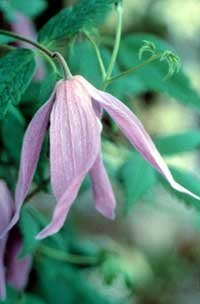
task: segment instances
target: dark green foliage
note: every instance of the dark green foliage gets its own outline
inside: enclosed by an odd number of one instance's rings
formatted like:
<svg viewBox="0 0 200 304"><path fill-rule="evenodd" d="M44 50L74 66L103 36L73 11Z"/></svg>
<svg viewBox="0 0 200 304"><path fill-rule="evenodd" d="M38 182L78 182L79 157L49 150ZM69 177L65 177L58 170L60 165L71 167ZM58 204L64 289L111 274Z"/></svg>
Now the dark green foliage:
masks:
<svg viewBox="0 0 200 304"><path fill-rule="evenodd" d="M13 161L18 165L20 158L22 142L25 130L25 122L24 118L18 109L12 106L10 110L5 117L5 118L2 122L2 140L9 158Z"/></svg>
<svg viewBox="0 0 200 304"><path fill-rule="evenodd" d="M40 31L38 39L42 43L50 47L54 41L65 38L69 38L78 33L82 31L88 31L95 27L104 21L106 15L111 8L113 3L118 2L114 0L80 0L72 7L63 9L56 15L47 22Z"/></svg>
<svg viewBox="0 0 200 304"><path fill-rule="evenodd" d="M34 58L34 54L32 51L25 49L18 49L11 52L5 56L0 59L0 117L2 118L8 109L10 103L17 105L19 102L23 93L24 93L34 75L35 70L36 66Z"/></svg>

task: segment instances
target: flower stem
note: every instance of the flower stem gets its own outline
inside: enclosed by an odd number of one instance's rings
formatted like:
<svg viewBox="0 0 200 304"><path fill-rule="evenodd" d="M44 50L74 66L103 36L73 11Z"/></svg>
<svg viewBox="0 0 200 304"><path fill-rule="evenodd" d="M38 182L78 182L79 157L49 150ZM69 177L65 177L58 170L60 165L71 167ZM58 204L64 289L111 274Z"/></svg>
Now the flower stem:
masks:
<svg viewBox="0 0 200 304"><path fill-rule="evenodd" d="M51 58L55 58L58 60L62 67L64 76L65 79L69 79L73 76L72 75L67 64L65 60L61 54L57 52L53 52L48 49L39 43L28 38L17 34L16 33L4 30L0 30L0 34L12 37L22 41L26 42L29 44L30 44L41 51L45 54L49 56Z"/></svg>
<svg viewBox="0 0 200 304"><path fill-rule="evenodd" d="M106 75L106 80L109 79L112 74L117 57L120 45L122 29L122 20L123 10L122 5L123 4L119 3L117 5L117 14L118 18L116 34L114 47L111 59Z"/></svg>
<svg viewBox="0 0 200 304"><path fill-rule="evenodd" d="M71 254L55 249L42 244L39 248L39 251L45 255L50 257L59 261L67 262L72 264L91 265L96 265L99 261L100 260L99 256L94 257L77 255L75 254Z"/></svg>
<svg viewBox="0 0 200 304"><path fill-rule="evenodd" d="M105 81L105 86L106 86L113 81L114 81L125 76L130 74L138 70L148 64L154 61L155 61L160 58L162 54L160 53L158 53L152 56L148 59L140 64L137 65L123 72L118 75L111 78Z"/></svg>
<svg viewBox="0 0 200 304"><path fill-rule="evenodd" d="M52 52L46 48L42 45L23 36L17 34L13 32L4 30L0 30L0 34L12 37L18 39L16 40L20 40L28 43L29 44L30 44L39 49L43 52L47 54L48 56L53 57L53 52Z"/></svg>
<svg viewBox="0 0 200 304"><path fill-rule="evenodd" d="M66 80L72 78L72 75L68 65L63 56L58 52L54 52L53 54L53 58L56 58L60 63L63 69L64 79Z"/></svg>
<svg viewBox="0 0 200 304"><path fill-rule="evenodd" d="M106 76L106 72L102 57L101 56L100 50L99 49L95 41L90 35L89 33L85 32L84 33L93 46L96 53L96 54L99 64L101 70L103 82L105 80Z"/></svg>

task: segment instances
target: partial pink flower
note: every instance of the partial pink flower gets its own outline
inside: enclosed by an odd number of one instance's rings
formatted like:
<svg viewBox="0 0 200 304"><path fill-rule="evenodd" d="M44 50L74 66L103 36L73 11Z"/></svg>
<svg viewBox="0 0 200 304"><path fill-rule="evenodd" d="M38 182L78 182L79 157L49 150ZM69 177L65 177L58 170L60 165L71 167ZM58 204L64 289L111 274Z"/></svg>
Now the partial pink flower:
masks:
<svg viewBox="0 0 200 304"><path fill-rule="evenodd" d="M15 224L19 217L21 207L29 190L37 164L43 140L50 123L50 155L51 181L53 192L57 200L51 223L36 237L42 239L57 232L63 225L69 210L77 195L84 177L88 172L91 178L94 200L96 209L105 216L112 219L115 217L115 209L116 203L112 188L102 160L101 153L100 139L101 131L101 118L103 109L108 112L131 143L146 160L167 179L171 186L176 190L187 194L197 199L200 199L197 195L193 194L175 181L169 169L153 143L150 137L139 120L121 101L109 94L98 90L94 87L81 76L76 76L66 81L63 80L58 82L55 89L50 98L37 112L30 123L24 137L19 175L15 196L15 213L11 221L4 231L4 234L7 231Z"/></svg>
<svg viewBox="0 0 200 304"><path fill-rule="evenodd" d="M21 259L17 258L20 252L22 247L22 239L18 229L15 225L12 230L1 239L0 240L0 299L3 300L6 298L6 283L18 290L22 290L26 285L28 278L29 273L31 266L31 256L27 256ZM4 181L0 180L0 234L5 228L11 219L12 215L14 211L14 202L12 197Z"/></svg>

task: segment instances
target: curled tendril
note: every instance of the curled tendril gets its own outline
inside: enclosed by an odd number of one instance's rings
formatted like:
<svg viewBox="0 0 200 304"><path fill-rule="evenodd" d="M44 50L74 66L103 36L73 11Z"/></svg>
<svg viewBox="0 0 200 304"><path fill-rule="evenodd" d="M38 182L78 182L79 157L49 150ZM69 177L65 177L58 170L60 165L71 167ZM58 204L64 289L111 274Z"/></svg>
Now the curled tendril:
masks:
<svg viewBox="0 0 200 304"><path fill-rule="evenodd" d="M144 44L143 45L139 50L138 57L139 55L139 60L141 60L143 56L143 54L147 52L151 54L152 55L154 55L156 52L156 47L154 43L150 41L144 40L143 39Z"/></svg>
<svg viewBox="0 0 200 304"><path fill-rule="evenodd" d="M156 46L153 42L145 40L143 40L144 44L143 45L139 50L139 51L138 55L140 60L142 59L144 53L147 52L151 54L150 58L151 60L152 56L158 56L159 59L160 57L160 61L164 61L167 62L168 66L168 72L166 76L164 78L165 80L170 78L171 77L176 73L179 72L181 64L180 59L176 54L169 50L163 51L157 50Z"/></svg>
<svg viewBox="0 0 200 304"><path fill-rule="evenodd" d="M176 73L179 72L181 64L180 59L176 54L171 51L168 50L163 52L161 57L160 60L161 61L166 61L168 65L168 72L166 76L165 75L165 79L169 79L171 77Z"/></svg>

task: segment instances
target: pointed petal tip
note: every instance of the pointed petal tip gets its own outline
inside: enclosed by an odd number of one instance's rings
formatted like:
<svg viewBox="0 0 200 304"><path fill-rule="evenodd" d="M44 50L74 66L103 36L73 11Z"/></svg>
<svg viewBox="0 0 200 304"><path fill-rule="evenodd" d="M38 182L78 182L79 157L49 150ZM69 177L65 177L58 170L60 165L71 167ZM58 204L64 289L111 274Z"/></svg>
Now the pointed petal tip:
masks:
<svg viewBox="0 0 200 304"><path fill-rule="evenodd" d="M96 210L100 213L105 217L109 219L110 220L115 220L116 216L115 209L110 209L112 208L108 209L108 207L105 211L105 209L101 209L98 205L98 208L96 205Z"/></svg>
<svg viewBox="0 0 200 304"><path fill-rule="evenodd" d="M5 230L1 231L0 236L0 240L6 237L7 233L12 229L14 225L18 222L19 218L19 212L16 212L9 223L4 229Z"/></svg>
<svg viewBox="0 0 200 304"><path fill-rule="evenodd" d="M184 187L175 181L174 180L170 183L172 187L172 188L179 192L186 194L192 197L197 200L200 200L200 197L192 192L188 190Z"/></svg>
<svg viewBox="0 0 200 304"><path fill-rule="evenodd" d="M35 240L40 240L45 239L45 238L50 236L58 232L59 230L59 228L56 229L56 227L54 230L51 224L50 224L42 230L39 234L37 234L35 238L37 239Z"/></svg>

